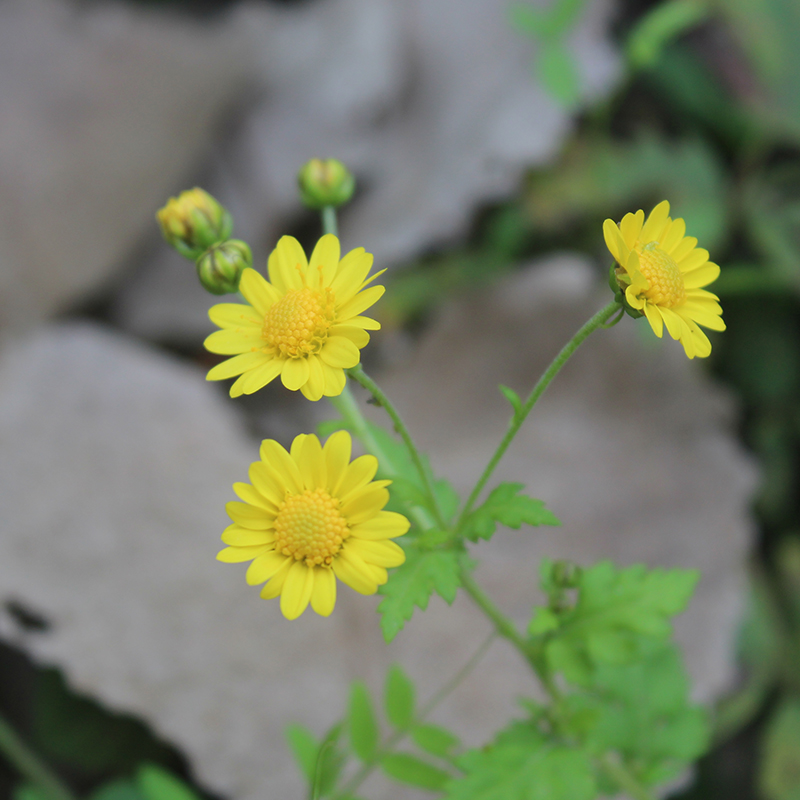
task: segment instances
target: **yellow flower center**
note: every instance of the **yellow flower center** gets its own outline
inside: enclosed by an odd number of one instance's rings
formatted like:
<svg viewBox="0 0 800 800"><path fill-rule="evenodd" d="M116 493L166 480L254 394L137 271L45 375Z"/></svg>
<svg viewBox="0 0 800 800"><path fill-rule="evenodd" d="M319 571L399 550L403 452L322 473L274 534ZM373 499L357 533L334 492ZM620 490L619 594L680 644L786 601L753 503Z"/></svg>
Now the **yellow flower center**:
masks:
<svg viewBox="0 0 800 800"><path fill-rule="evenodd" d="M349 535L349 529L346 521L339 510L339 500L330 496L324 489L318 488L314 490L305 490L302 494L288 495L280 507L275 521L276 551L299 561L303 559L308 566L330 566L341 547L343 542Z"/></svg>
<svg viewBox="0 0 800 800"><path fill-rule="evenodd" d="M271 306L265 317L262 334L264 339L285 358L300 358L319 351L327 338L328 331L334 320L334 294L328 287L322 292L305 287L300 289L289 290L282 298Z"/></svg>
<svg viewBox="0 0 800 800"><path fill-rule="evenodd" d="M671 256L661 249L658 242L654 241L642 246L638 242L635 249L639 256L640 271L649 283L649 288L642 294L656 304L667 308L671 308L684 302L686 298L686 294L684 280L678 266Z"/></svg>

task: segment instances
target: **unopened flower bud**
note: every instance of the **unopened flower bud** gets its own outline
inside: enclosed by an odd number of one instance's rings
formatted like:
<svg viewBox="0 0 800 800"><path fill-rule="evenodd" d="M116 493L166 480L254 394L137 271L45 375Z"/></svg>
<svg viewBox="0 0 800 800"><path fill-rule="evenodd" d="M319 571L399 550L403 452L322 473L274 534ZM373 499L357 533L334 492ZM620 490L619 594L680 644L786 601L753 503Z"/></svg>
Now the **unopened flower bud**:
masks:
<svg viewBox="0 0 800 800"><path fill-rule="evenodd" d="M298 182L302 201L306 206L318 210L328 206L333 207L338 207L349 201L353 194L355 186L355 180L352 174L343 163L335 159L312 159L303 166L298 174Z"/></svg>
<svg viewBox="0 0 800 800"><path fill-rule="evenodd" d="M551 577L554 584L559 587L566 589L576 588L580 583L582 572L581 567L567 560L558 560L553 563L552 568Z"/></svg>
<svg viewBox="0 0 800 800"><path fill-rule="evenodd" d="M237 292L241 275L244 269L252 266L252 257L250 247L242 240L229 240L210 247L201 255L196 264L198 276L204 288L212 294L219 295Z"/></svg>
<svg viewBox="0 0 800 800"><path fill-rule="evenodd" d="M196 187L181 193L177 198L170 198L166 205L156 213L157 219L166 241L185 257L195 260L208 248L225 240L231 235L233 225L230 213L214 198L202 189Z"/></svg>

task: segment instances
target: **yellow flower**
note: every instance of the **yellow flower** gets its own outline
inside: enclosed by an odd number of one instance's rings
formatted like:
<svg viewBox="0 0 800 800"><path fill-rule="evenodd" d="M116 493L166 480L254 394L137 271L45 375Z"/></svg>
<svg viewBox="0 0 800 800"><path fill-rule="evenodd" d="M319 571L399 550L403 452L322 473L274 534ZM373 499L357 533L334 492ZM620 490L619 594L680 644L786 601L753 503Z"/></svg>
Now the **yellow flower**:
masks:
<svg viewBox="0 0 800 800"><path fill-rule="evenodd" d="M209 310L209 319L223 329L208 336L204 345L212 353L234 356L208 371L207 380L221 380L240 375L230 389L231 398L255 392L280 375L284 386L291 390L300 390L310 400L342 394L346 379L343 370L358 365L361 350L369 341L367 330L378 330L381 324L360 314L381 298L384 286L365 287L382 272L367 278L374 258L362 248L352 250L340 260L340 244L335 236L329 234L320 238L308 262L300 244L291 236L282 237L268 259L269 282L253 269L244 269L238 288L249 304L217 304Z"/></svg>
<svg viewBox="0 0 800 800"><path fill-rule="evenodd" d="M319 615L327 616L334 610L337 578L361 594L374 594L387 580L387 567L395 567L406 561L403 549L389 539L405 534L410 524L402 514L382 510L389 499L388 481L372 481L379 464L373 455L364 455L350 462L352 441L349 432L340 431L330 435L323 448L317 436L301 434L294 439L289 453L275 440L263 440L259 461L252 464L248 473L252 484L237 483L232 487L243 502L228 502L226 509L233 522L221 536L228 546L217 555L218 560L230 563L252 561L245 577L250 586L266 582L260 595L268 600L280 595L282 615L291 620L301 615L309 603Z"/></svg>
<svg viewBox="0 0 800 800"><path fill-rule="evenodd" d="M719 276L720 267L709 261L709 252L697 246L697 238L685 236L686 227L683 218L672 220L669 216L669 203L665 200L656 206L645 221L643 210L626 214L618 227L611 219L605 220L603 230L607 247L621 268L616 271L617 279L630 307L645 315L656 335L662 337L664 325L673 339L680 340L689 358L709 356L712 345L699 325L718 331L726 330L717 296L703 289Z"/></svg>

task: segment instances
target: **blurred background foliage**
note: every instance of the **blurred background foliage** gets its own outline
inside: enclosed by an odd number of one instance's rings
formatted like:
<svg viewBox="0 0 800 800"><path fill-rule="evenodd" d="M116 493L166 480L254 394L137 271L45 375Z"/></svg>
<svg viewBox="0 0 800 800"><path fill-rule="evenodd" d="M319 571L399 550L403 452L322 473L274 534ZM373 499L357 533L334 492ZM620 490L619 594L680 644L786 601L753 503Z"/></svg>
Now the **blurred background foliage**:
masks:
<svg viewBox="0 0 800 800"><path fill-rule="evenodd" d="M712 356L705 365L739 400L741 438L760 463L763 479L753 506L760 532L753 555L751 599L739 640L740 685L716 710L716 743L690 783L672 797L687 800L800 800L800 161L800 4L795 0L619 0L614 36L626 60L626 76L613 96L590 108L578 108L580 72L565 42L587 0L555 0L542 8L518 2L509 9L508 25L536 43L530 76L577 116L577 123L556 164L530 173L513 199L479 212L468 240L400 269L384 302L384 313L398 325L419 325L447 296L493 282L525 262L560 249L584 251L604 273L609 261L601 236L603 218L651 206L665 197L723 269L714 289L721 297L729 330L714 338ZM30 743L82 794L110 800L184 800L194 794L169 774L191 780L188 765L141 722L112 713L70 691L57 671L36 669L11 645L0 647L0 705ZM139 0L149 5L176 6L187 13L213 14L230 4L223 0ZM1 761L0 791L19 800L36 800ZM160 788L146 790L140 766L146 762L166 769ZM15 611L20 627L35 633L37 620L23 609Z"/></svg>

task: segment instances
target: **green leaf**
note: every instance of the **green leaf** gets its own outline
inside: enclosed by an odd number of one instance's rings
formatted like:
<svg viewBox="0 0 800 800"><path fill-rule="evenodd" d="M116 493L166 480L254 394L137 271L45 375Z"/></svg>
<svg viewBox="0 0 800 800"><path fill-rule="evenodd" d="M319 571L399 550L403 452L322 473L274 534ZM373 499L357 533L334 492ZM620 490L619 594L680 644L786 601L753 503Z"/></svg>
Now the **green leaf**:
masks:
<svg viewBox="0 0 800 800"><path fill-rule="evenodd" d="M311 797L324 797L333 791L346 759L345 754L339 744L340 738L344 727L343 723L337 723L327 733L320 745L316 761L311 793Z"/></svg>
<svg viewBox="0 0 800 800"><path fill-rule="evenodd" d="M472 512L465 527L465 536L472 541L492 538L498 522L514 529L519 529L523 523L534 526L545 525L560 525L560 521L545 507L542 501L518 494L524 485L516 483L503 483L494 489L484 503Z"/></svg>
<svg viewBox="0 0 800 800"><path fill-rule="evenodd" d="M390 573L388 582L378 590L384 597L377 609L381 616L381 626L386 642L391 641L413 615L415 607L426 610L431 595L436 591L447 603L452 603L460 584L460 571L457 552L451 550L421 551L414 549L406 549L406 562Z"/></svg>
<svg viewBox="0 0 800 800"><path fill-rule="evenodd" d="M705 711L689 703L689 682L678 649L672 644L643 640L640 649L642 656L639 661L626 665L600 665L593 673L589 692L567 697L560 711L567 731L578 738L587 749L598 756L610 751L619 753L642 784L653 786L675 777L704 752L708 746L710 730Z"/></svg>
<svg viewBox="0 0 800 800"><path fill-rule="evenodd" d="M90 800L144 800L144 796L131 779L118 779L104 784L95 790L90 796ZM36 798L27 798L15 797L14 800L36 800Z"/></svg>
<svg viewBox="0 0 800 800"><path fill-rule="evenodd" d="M379 741L379 730L371 699L366 685L362 682L357 681L352 684L351 689L348 715L350 738L353 750L358 757L365 762L372 759L377 749Z"/></svg>
<svg viewBox="0 0 800 800"><path fill-rule="evenodd" d="M498 387L500 391L513 407L515 416L518 416L521 412L523 404L521 399L515 391L508 387L502 384Z"/></svg>
<svg viewBox="0 0 800 800"><path fill-rule="evenodd" d="M531 5L515 5L510 8L510 23L516 30L539 40L547 40L564 36L576 25L585 0L554 0L547 9L536 8Z"/></svg>
<svg viewBox="0 0 800 800"><path fill-rule="evenodd" d="M623 664L635 660L641 652L642 637L664 640L672 633L669 619L685 609L699 577L698 571L676 569L668 570L659 568L648 571L642 564L618 570L610 561L604 561L582 571L579 576L577 601L573 607L557 611L559 627L550 632L544 651L551 668L563 672L567 679L580 685L590 681L593 669L603 663ZM532 624L541 632L542 616L537 610Z"/></svg>
<svg viewBox="0 0 800 800"><path fill-rule="evenodd" d="M598 793L590 755L581 749L572 749L549 741L530 723L516 722L498 735L493 743L479 750L471 750L459 759L459 765L467 773L465 777L450 782L447 787L447 800L556 800L594 800Z"/></svg>
<svg viewBox="0 0 800 800"><path fill-rule="evenodd" d="M145 800L199 800L198 795L183 781L158 765L154 764L144 764L137 771L135 781L138 789Z"/></svg>
<svg viewBox="0 0 800 800"><path fill-rule="evenodd" d="M407 728L411 723L414 717L415 689L411 680L398 664L392 664L388 670L385 689L385 707L388 720L395 727L401 729Z"/></svg>
<svg viewBox="0 0 800 800"><path fill-rule="evenodd" d="M423 750L437 756L446 757L450 755L452 750L460 744L460 739L454 734L442 727L430 724L424 724L415 727L412 731L412 738L415 744Z"/></svg>
<svg viewBox="0 0 800 800"><path fill-rule="evenodd" d="M319 751L319 744L313 733L304 726L297 724L290 724L285 729L284 734L290 749L303 774L309 783L313 783L315 775L317 759Z"/></svg>
<svg viewBox="0 0 800 800"><path fill-rule="evenodd" d="M12 800L50 800L50 795L34 784L28 783L16 784L12 792Z"/></svg>
<svg viewBox="0 0 800 800"><path fill-rule="evenodd" d="M653 7L637 21L628 37L626 48L629 61L634 68L652 66L659 58L663 49L668 42L704 20L709 14L709 5L703 0L668 0Z"/></svg>
<svg viewBox="0 0 800 800"><path fill-rule="evenodd" d="M447 781L451 778L450 774L412 755L403 753L393 753L384 757L381 761L381 767L388 776L396 780L413 786L438 791L443 789Z"/></svg>
<svg viewBox="0 0 800 800"><path fill-rule="evenodd" d="M767 800L797 800L800 796L800 701L794 698L783 701L770 718L763 742L763 755L758 776L759 794Z"/></svg>
<svg viewBox="0 0 800 800"><path fill-rule="evenodd" d="M561 39L542 42L536 63L536 74L543 87L557 100L563 105L569 108L575 106L580 99L581 87L578 71L575 59Z"/></svg>

